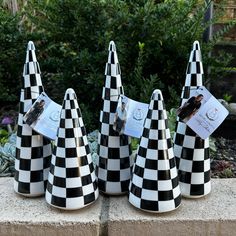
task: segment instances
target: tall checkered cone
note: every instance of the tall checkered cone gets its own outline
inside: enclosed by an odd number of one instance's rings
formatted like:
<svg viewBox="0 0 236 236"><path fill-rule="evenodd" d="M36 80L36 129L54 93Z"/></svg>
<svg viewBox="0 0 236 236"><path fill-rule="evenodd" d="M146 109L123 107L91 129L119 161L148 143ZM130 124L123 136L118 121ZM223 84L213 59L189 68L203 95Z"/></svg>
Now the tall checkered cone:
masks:
<svg viewBox="0 0 236 236"><path fill-rule="evenodd" d="M24 86L21 91L20 102L20 109L18 119L17 137L16 146L16 153L15 168L16 170L14 184L14 190L18 193L30 197L39 196L44 194L49 170L52 151L51 148L51 143L49 139L43 137L43 136L32 130L32 128L23 122L23 117L28 110L38 97L43 91L43 88L40 73L40 68L35 55L35 47L32 41L30 41L27 48L26 59L23 72L23 82Z"/></svg>
<svg viewBox="0 0 236 236"><path fill-rule="evenodd" d="M144 128L133 169L133 174L130 183L129 202L136 207L142 210L158 213L171 211L175 209L180 205L181 201L180 188L179 189L178 177L174 155L171 140L170 131L168 127L167 116L161 91L159 90L155 90L152 95L147 116L145 121Z"/></svg>
<svg viewBox="0 0 236 236"><path fill-rule="evenodd" d="M103 89L103 110L101 111L100 118L101 127L98 139L98 148L99 162L97 168L98 182L99 190L107 194L121 194L128 192L128 188L131 175L131 170L132 164L130 156L131 156L131 141L129 137L125 135L120 135L115 131L113 129L114 117L116 110L118 102L119 95L124 94L122 85L121 80L121 74L115 44L112 40L109 45L109 50L108 61L106 64L105 74L106 76L105 85Z"/></svg>
<svg viewBox="0 0 236 236"><path fill-rule="evenodd" d="M73 89L67 89L62 107L62 109L57 137L55 141L48 180L46 192L46 201L51 205L55 207L67 210L73 210L82 208L94 202L98 197L99 191L98 193L97 181L88 143L87 136L80 110L75 93Z"/></svg>
<svg viewBox="0 0 236 236"><path fill-rule="evenodd" d="M210 171L209 144L209 139L201 139L194 131L178 118L177 117L176 132L174 138L174 154L175 154L179 177L180 185L181 192L183 196L191 198L197 198L206 195L211 192ZM190 98L190 91L195 89L199 86L203 86L203 68L201 58L201 54L199 42L195 41L193 44L193 49L191 52L187 69L186 74L186 78L185 85L183 88L181 98L181 106Z"/></svg>

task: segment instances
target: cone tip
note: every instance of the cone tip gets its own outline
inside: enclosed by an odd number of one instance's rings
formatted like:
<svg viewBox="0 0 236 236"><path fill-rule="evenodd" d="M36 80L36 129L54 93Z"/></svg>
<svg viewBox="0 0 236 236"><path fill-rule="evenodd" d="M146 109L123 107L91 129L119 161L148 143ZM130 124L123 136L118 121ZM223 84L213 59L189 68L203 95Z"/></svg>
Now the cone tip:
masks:
<svg viewBox="0 0 236 236"><path fill-rule="evenodd" d="M195 40L197 41L194 41L193 46L193 50L200 50L200 45L199 41Z"/></svg>
<svg viewBox="0 0 236 236"><path fill-rule="evenodd" d="M152 95L151 99L154 100L163 100L163 98L161 90L157 89L155 89L152 94Z"/></svg>
<svg viewBox="0 0 236 236"><path fill-rule="evenodd" d="M33 41L29 41L27 46L27 50L35 50L35 47Z"/></svg>
<svg viewBox="0 0 236 236"><path fill-rule="evenodd" d="M114 42L115 41L110 41L109 46L109 51L116 51L116 46Z"/></svg>
<svg viewBox="0 0 236 236"><path fill-rule="evenodd" d="M75 92L72 88L68 88L66 91L66 94L75 94Z"/></svg>

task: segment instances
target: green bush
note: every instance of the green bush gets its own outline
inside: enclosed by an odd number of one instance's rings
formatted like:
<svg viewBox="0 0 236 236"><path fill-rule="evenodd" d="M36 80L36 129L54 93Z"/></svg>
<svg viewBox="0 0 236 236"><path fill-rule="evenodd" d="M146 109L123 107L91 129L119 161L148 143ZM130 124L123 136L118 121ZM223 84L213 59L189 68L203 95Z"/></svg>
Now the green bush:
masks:
<svg viewBox="0 0 236 236"><path fill-rule="evenodd" d="M202 24L206 7L204 3L200 4L198 0L167 0L163 1L145 0L120 1L116 0L62 0L58 1L42 0L32 0L24 6L10 27L10 35L15 28L17 19L21 17L21 27L27 34L28 40L34 40L37 50L37 57L41 67L44 86L48 95L61 104L66 88L71 87L75 89L84 116L85 124L88 130L94 129L98 124L99 111L102 103L101 99L102 89L104 82L104 71L108 53L107 49L110 40L114 40L116 44L122 73L122 80L126 95L143 102L149 102L152 91L156 88L162 89L167 108L177 106L185 77L185 72L190 50L194 41L199 40L202 46L203 58L204 65L212 66L211 71L214 72L214 66L218 68L217 75L221 66L214 58L209 58L209 54L217 40L207 44L202 42L202 35L208 24ZM24 56L20 53L21 58L16 62L22 65L11 63L14 68L9 73L19 77L23 63ZM15 36L14 43L20 38L21 42L17 44L17 48L20 52L25 50L26 40L19 35L23 35L19 30ZM19 87L10 87L7 93L12 94ZM5 80L2 73L0 79L0 85ZM219 33L218 38L223 34Z"/></svg>

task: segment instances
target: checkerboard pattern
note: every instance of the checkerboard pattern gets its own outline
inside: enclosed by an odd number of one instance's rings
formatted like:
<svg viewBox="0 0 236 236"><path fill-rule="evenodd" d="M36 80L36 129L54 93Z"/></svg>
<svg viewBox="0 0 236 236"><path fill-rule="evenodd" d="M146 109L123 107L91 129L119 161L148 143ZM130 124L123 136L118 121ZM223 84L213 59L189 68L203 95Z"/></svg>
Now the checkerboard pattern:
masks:
<svg viewBox="0 0 236 236"><path fill-rule="evenodd" d="M181 192L183 196L192 198L199 197L206 195L211 191L210 174L209 142L209 139L202 139L189 127L182 121L177 117L176 131L174 137L174 154L175 154L179 177ZM193 49L191 52L187 69L186 74L186 81L182 91L181 100L181 106L190 98L190 92L191 90L203 85L202 81L203 75L203 68L201 58L201 54L199 42L195 41L193 45Z"/></svg>
<svg viewBox="0 0 236 236"><path fill-rule="evenodd" d="M46 192L46 201L51 205L55 207L67 210L73 210L82 208L94 202L98 197L99 192L98 191L97 181L88 143L86 132L74 90L72 89L68 89L65 95L60 119L60 123L54 149L53 152Z"/></svg>
<svg viewBox="0 0 236 236"><path fill-rule="evenodd" d="M179 187L177 170L171 140L170 132L168 127L166 111L164 105L162 94L160 90L154 90L149 107L149 110L145 121L143 133L141 138L136 160L134 164L132 177L130 183L129 202L136 207L142 210L158 213L171 211L175 209L180 205L181 201L180 187Z"/></svg>
<svg viewBox="0 0 236 236"><path fill-rule="evenodd" d="M128 188L131 175L131 171L132 163L130 156L131 156L131 141L129 137L125 135L120 135L115 131L113 129L114 118L118 101L119 95L124 94L122 85L121 80L121 74L115 45L112 40L109 45L109 53L108 60L105 71L106 78L102 96L103 100L103 109L100 114L100 125L101 123L100 131L98 139L98 148L99 162L97 167L97 171L98 181L99 190L107 194L122 194L128 192Z"/></svg>
<svg viewBox="0 0 236 236"><path fill-rule="evenodd" d="M50 140L37 133L23 121L23 117L28 110L43 91L43 88L40 73L40 68L36 58L34 44L30 41L28 44L26 59L23 72L23 81L24 87L21 91L20 102L20 107L18 119L17 137L16 146L16 151L15 170L16 170L14 182L14 190L18 193L30 197L43 195L45 192L46 185L52 153Z"/></svg>

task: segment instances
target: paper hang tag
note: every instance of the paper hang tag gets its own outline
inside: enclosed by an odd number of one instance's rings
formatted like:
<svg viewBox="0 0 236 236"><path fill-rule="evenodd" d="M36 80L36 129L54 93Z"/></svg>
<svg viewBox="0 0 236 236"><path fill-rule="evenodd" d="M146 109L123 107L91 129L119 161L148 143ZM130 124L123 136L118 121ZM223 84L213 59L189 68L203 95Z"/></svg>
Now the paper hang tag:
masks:
<svg viewBox="0 0 236 236"><path fill-rule="evenodd" d="M55 140L56 138L58 127L59 127L60 117L62 106L56 103L49 98L45 92L42 92L37 99L29 109L23 118L23 121L31 127L37 132L48 138Z"/></svg>
<svg viewBox="0 0 236 236"><path fill-rule="evenodd" d="M177 114L181 121L185 122L191 129L203 139L208 138L217 128L222 123L229 113L227 109L203 86L201 86L191 91L190 97L187 102L183 104L180 108L177 109Z"/></svg>
<svg viewBox="0 0 236 236"><path fill-rule="evenodd" d="M143 130L144 122L148 112L148 108L149 104L138 102L127 97L123 95L120 95L114 119L113 129L119 133L119 134L123 134L134 137L139 138L141 137Z"/></svg>

